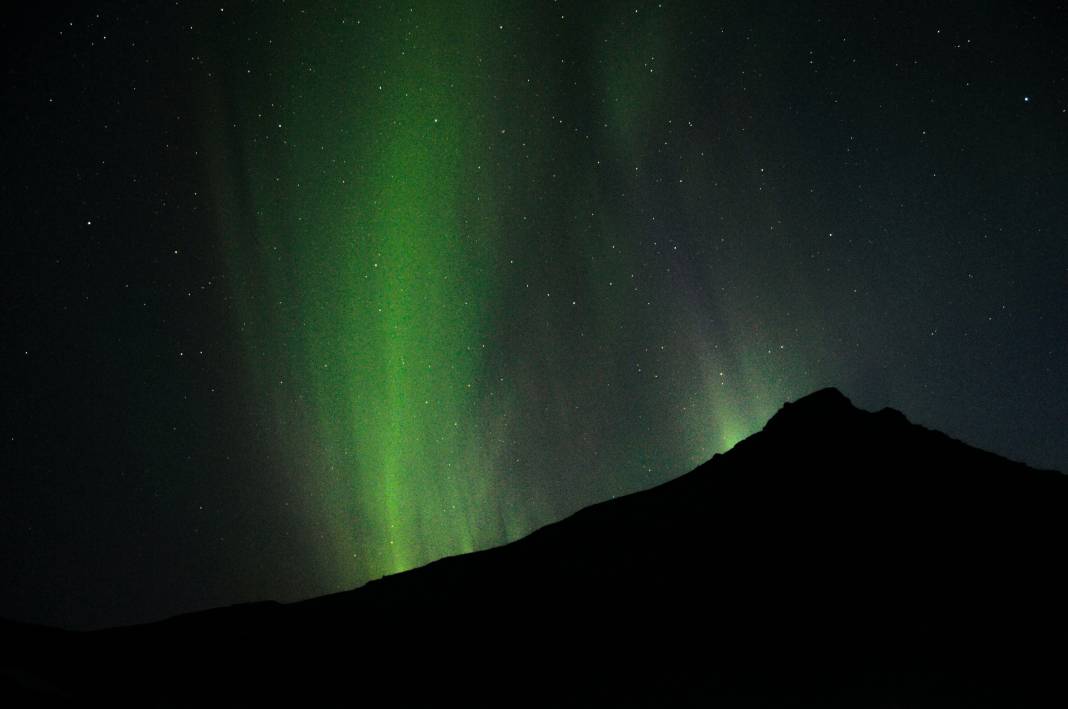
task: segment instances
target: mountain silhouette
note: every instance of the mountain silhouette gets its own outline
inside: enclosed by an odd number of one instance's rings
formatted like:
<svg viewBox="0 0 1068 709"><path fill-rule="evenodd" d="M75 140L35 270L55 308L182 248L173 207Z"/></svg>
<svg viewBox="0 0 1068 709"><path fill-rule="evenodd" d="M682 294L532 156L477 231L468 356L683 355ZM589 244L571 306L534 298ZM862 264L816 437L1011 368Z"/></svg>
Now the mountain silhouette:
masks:
<svg viewBox="0 0 1068 709"><path fill-rule="evenodd" d="M1062 576L1068 549L1068 478L1058 472L1034 470L911 423L898 411L861 412L836 389L824 389L784 406L759 432L679 478L651 489L592 506L506 546L444 559L346 592L292 604L258 603L192 614L148 625L79 634L12 623L1 625L0 692L20 704L104 701L112 705L296 704L321 705L863 707L1065 706L1068 597Z"/></svg>

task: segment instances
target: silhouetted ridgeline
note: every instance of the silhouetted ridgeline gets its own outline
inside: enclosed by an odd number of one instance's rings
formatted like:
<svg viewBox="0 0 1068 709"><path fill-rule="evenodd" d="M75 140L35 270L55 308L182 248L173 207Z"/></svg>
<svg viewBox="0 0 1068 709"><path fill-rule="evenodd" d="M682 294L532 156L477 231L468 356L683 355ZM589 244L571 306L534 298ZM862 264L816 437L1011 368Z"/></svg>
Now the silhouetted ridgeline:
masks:
<svg viewBox="0 0 1068 709"><path fill-rule="evenodd" d="M291 605L255 604L189 615L146 626L78 634L9 623L3 626L2 691L21 703L95 700L138 705L297 701L370 706L389 704L465 705L832 706L851 707L1066 706L1067 598L1062 576L1068 539L1068 478L1056 472L1034 470L909 423L898 411L860 412L839 391L827 388L783 407L760 432L691 472L660 487L593 506L507 546L439 561L347 592Z"/></svg>

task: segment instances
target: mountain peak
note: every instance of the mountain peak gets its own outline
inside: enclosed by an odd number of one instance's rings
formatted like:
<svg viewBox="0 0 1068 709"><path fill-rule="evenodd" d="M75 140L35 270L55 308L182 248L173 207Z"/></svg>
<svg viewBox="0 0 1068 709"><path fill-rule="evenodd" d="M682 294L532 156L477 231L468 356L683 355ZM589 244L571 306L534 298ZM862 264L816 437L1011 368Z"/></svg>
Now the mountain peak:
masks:
<svg viewBox="0 0 1068 709"><path fill-rule="evenodd" d="M818 422L827 423L861 413L839 389L832 387L827 387L808 394L792 402L785 402L782 407L766 424L765 430L773 430L788 424L799 425L805 422L812 423Z"/></svg>
<svg viewBox="0 0 1068 709"><path fill-rule="evenodd" d="M813 392L800 398L794 402L787 402L784 406L805 407L834 408L840 409L845 408L855 409L850 399L843 394L840 390L835 387L827 387Z"/></svg>

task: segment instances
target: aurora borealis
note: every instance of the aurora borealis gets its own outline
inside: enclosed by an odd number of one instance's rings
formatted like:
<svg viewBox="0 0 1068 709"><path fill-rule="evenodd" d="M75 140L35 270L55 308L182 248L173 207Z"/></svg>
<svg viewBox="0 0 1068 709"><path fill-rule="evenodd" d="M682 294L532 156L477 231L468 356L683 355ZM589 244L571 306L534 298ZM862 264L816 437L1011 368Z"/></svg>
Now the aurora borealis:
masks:
<svg viewBox="0 0 1068 709"><path fill-rule="evenodd" d="M491 61L509 51L503 26L485 23L488 8L426 4L353 15L341 11L314 15L266 61L259 43L214 57L225 96L203 110L218 133L212 146L215 203L229 266L239 276L237 295L257 390L272 392L276 413L289 429L295 408L307 412L283 447L312 478L318 514L335 521L328 536L338 567L322 570L351 580L354 566L375 576L520 537L562 511L535 490L514 490L509 469L535 465L545 442L580 437L575 450L562 450L568 468L592 459L612 433L583 414L600 388L619 407L648 379L659 380L661 352L692 349L674 331L657 327L660 309L686 306L656 292L670 284L640 252L659 250L666 276L678 247L671 215L633 197L653 188L642 178L644 131L657 107L657 85L628 63L634 38L652 52L671 38L668 18L626 19L633 27L618 37L607 11L597 66L600 96L587 97L566 72L551 72L533 45L522 49L523 60ZM729 401L751 395L706 375L686 382L695 400L675 406L684 419L656 435L677 437L651 458L678 457L676 471L732 443L760 424ZM593 485L584 495L589 501L656 479L618 453L613 465L631 467L626 487ZM276 85L295 91L290 110L270 112L262 103ZM636 400L638 421L671 402L647 394ZM583 118L568 123L546 108L575 103ZM690 155L664 157L680 175L688 174ZM762 386L764 396L787 385L784 371ZM281 66L277 76L245 79L262 66ZM700 202L679 177L676 199ZM242 28L256 38L268 33L254 24ZM620 237L643 232L645 245ZM307 47L327 47L316 62ZM532 339L543 349L531 358Z"/></svg>
<svg viewBox="0 0 1068 709"><path fill-rule="evenodd" d="M1021 6L828 8L815 3L477 2L252 2L144 7L112 2L18 16L6 58L4 207L9 229L5 361L6 431L1 548L17 579L1 598L0 615L80 627L149 620L197 608L266 598L290 600L346 589L438 558L508 542L589 504L669 480L759 429L782 402L834 384L866 408L892 406L968 442L1041 467L1067 467L1066 172L1063 20Z"/></svg>

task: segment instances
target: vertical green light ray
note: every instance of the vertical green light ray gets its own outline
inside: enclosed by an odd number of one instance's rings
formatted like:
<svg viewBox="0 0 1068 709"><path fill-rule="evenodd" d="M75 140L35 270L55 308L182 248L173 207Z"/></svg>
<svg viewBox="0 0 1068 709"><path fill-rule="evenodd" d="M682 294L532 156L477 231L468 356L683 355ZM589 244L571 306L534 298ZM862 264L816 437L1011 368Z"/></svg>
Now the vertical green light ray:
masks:
<svg viewBox="0 0 1068 709"><path fill-rule="evenodd" d="M375 521L376 544L360 539L361 547L383 549L370 574L395 572L449 553L472 550L474 542L467 519L493 503L483 497L484 479L493 471L472 466L477 457L463 434L477 406L479 366L477 343L480 318L493 285L483 272L491 271L491 254L464 225L464 215L468 208L466 171L479 129L464 112L464 101L479 100L477 81L461 71L475 38L460 30L439 38L419 34L414 25L384 41L402 47L426 42L419 60L400 60L380 91L380 100L360 115L374 117L373 133L365 144L352 146L367 173L363 177L366 227L349 226L350 237L369 243L368 261L359 264L363 278L354 273L352 311L363 312L343 341L365 340L373 359L350 368L345 386L350 423L341 440L354 446L359 465L353 465L351 489L339 491L359 501L357 514ZM463 18L439 18L423 29L464 27ZM426 7L416 6L411 14L419 16Z"/></svg>
<svg viewBox="0 0 1068 709"><path fill-rule="evenodd" d="M425 556L423 525L441 531L448 522L436 509L438 501L456 496L450 481L439 476L443 471L426 470L434 457L444 464L457 456L457 428L461 419L466 421L470 405L464 390L477 376L478 361L467 347L474 335L472 324L480 304L471 300L481 294L464 292L463 275L471 256L464 247L456 206L462 150L456 127L461 119L445 99L423 91L417 98L406 100L380 158L382 184L377 194L375 226L380 262L375 262L371 288L381 296L377 323L385 385L385 421L364 420L353 432L382 475L381 492L394 568L406 568ZM463 538L461 525L451 525L448 536L467 550L471 540ZM364 404L357 395L351 405L361 408ZM414 82L403 93L420 91Z"/></svg>
<svg viewBox="0 0 1068 709"><path fill-rule="evenodd" d="M221 230L245 234L228 242L234 273L246 273L239 311L267 308L268 331L253 332L246 348L270 350L275 365L253 375L265 390L287 381L315 414L300 435L306 465L303 493L328 523L332 562L319 572L338 585L409 568L444 555L473 550L480 536L471 520L496 517L492 460L487 460L482 439L469 431L484 397L480 340L485 333L487 305L493 294L494 248L486 234L493 217L473 199L471 172L484 127L469 108L485 101L486 84L471 69L481 44L481 7L452 8L445 13L435 3L416 3L400 10L378 9L361 16L321 17L312 24L292 28L301 35L265 86L231 96L245 120L239 137L248 157L227 167L245 172L222 202L237 203L236 191L247 190L253 224L225 223ZM261 120L256 99L275 94L287 112ZM283 394L272 405L281 411L293 403ZM314 64L304 59L306 47L316 47Z"/></svg>

